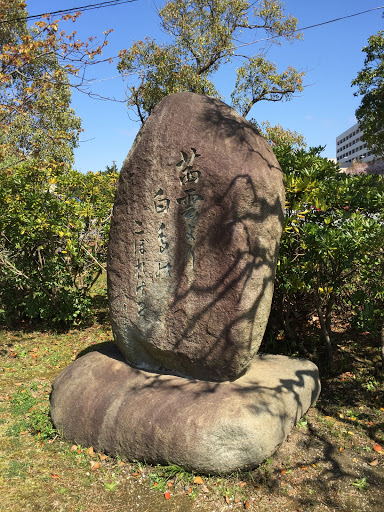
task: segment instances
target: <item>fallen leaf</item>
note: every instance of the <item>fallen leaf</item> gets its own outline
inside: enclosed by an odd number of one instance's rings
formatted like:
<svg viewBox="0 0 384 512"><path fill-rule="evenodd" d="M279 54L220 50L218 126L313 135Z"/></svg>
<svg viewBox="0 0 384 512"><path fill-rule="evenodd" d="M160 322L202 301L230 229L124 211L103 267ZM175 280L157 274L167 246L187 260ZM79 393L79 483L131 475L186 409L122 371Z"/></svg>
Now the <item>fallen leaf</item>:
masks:
<svg viewBox="0 0 384 512"><path fill-rule="evenodd" d="M243 481L244 482L240 482L240 487L243 488L247 486L247 483Z"/></svg>
<svg viewBox="0 0 384 512"><path fill-rule="evenodd" d="M73 452L77 450L78 449L77 445L72 445L70 449L70 452Z"/></svg>
<svg viewBox="0 0 384 512"><path fill-rule="evenodd" d="M169 488L173 486L173 482L169 481L167 484L168 489Z"/></svg>
<svg viewBox="0 0 384 512"><path fill-rule="evenodd" d="M120 466L124 466L126 464L122 461L119 461L118 465Z"/></svg>
<svg viewBox="0 0 384 512"><path fill-rule="evenodd" d="M134 472L133 471L132 476L135 476L138 477L142 475L138 472Z"/></svg>
<svg viewBox="0 0 384 512"><path fill-rule="evenodd" d="M94 472L96 470L100 467L100 465L98 461L94 462L96 461L90 461L91 468Z"/></svg>
<svg viewBox="0 0 384 512"><path fill-rule="evenodd" d="M240 502L240 499L239 498L235 498L234 502L236 503L236 504Z"/></svg>
<svg viewBox="0 0 384 512"><path fill-rule="evenodd" d="M199 485L203 483L203 481L201 477L200 476L196 476L194 480L195 485L196 484L200 484Z"/></svg>
<svg viewBox="0 0 384 512"><path fill-rule="evenodd" d="M282 469L284 470L281 470L281 475L284 475L285 474L287 470L286 469Z"/></svg>
<svg viewBox="0 0 384 512"><path fill-rule="evenodd" d="M209 490L204 484L201 488L202 492L207 493L209 493Z"/></svg>
<svg viewBox="0 0 384 512"><path fill-rule="evenodd" d="M92 446L88 448L88 453L90 457L94 457L95 455L94 451L93 446Z"/></svg>
<svg viewBox="0 0 384 512"><path fill-rule="evenodd" d="M100 461L103 461L107 459L107 455L103 454L99 452L98 453L98 454Z"/></svg>
<svg viewBox="0 0 384 512"><path fill-rule="evenodd" d="M371 465L369 466L374 466L374 467L378 465L379 462L378 459L375 459L367 464Z"/></svg>
<svg viewBox="0 0 384 512"><path fill-rule="evenodd" d="M23 384L20 382L16 383L15 382L15 386L19 387L20 386Z"/></svg>
<svg viewBox="0 0 384 512"><path fill-rule="evenodd" d="M52 477L50 478L57 479L60 477L56 474L51 474L50 476Z"/></svg>
<svg viewBox="0 0 384 512"><path fill-rule="evenodd" d="M341 454L344 450L344 448L343 447L339 447L339 451Z"/></svg>
<svg viewBox="0 0 384 512"><path fill-rule="evenodd" d="M250 505L248 501L245 501L244 504L244 509L248 509Z"/></svg>
<svg viewBox="0 0 384 512"><path fill-rule="evenodd" d="M353 462L357 463L357 458L353 458Z"/></svg>
<svg viewBox="0 0 384 512"><path fill-rule="evenodd" d="M381 453L383 451L381 445L377 444L376 444L373 449L377 452Z"/></svg>
<svg viewBox="0 0 384 512"><path fill-rule="evenodd" d="M225 496L225 500L227 504L230 504L230 498L227 496Z"/></svg>
<svg viewBox="0 0 384 512"><path fill-rule="evenodd" d="M308 469L307 466L303 466L302 468L301 466L301 470L307 470Z"/></svg>
<svg viewBox="0 0 384 512"><path fill-rule="evenodd" d="M155 487L159 486L158 485L157 481L156 483L155 481L153 485L155 486L153 487Z"/></svg>
<svg viewBox="0 0 384 512"><path fill-rule="evenodd" d="M164 494L165 499L168 500L170 499L171 495L169 491L166 491Z"/></svg>

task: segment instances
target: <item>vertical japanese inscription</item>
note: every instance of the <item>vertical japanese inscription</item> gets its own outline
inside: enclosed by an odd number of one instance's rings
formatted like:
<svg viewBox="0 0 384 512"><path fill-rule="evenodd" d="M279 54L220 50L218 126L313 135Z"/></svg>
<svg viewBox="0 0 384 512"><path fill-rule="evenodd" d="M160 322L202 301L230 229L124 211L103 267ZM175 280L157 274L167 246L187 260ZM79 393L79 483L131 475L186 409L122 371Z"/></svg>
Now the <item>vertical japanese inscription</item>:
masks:
<svg viewBox="0 0 384 512"><path fill-rule="evenodd" d="M148 258L152 251L147 245L149 241L145 236L146 232L142 221L134 220L134 250L135 272L135 288L136 302L139 316L143 316L145 309L145 297L147 293L148 278L152 282L157 279L171 277L171 266L169 254L169 243L167 235L166 218L172 202L160 186L153 197L153 211L159 218L157 237L158 252L155 262L150 264L153 270L147 269L148 263L153 258ZM199 210L203 197L197 193L197 184L201 177L201 171L195 168L194 162L199 155L194 147L189 155L181 150L181 159L176 166L183 192L182 197L176 198L176 202L180 207L180 213L184 219L185 225L185 240L188 246L187 255L187 261L194 265L195 256L194 252L195 244L195 235L198 219L200 215Z"/></svg>
<svg viewBox="0 0 384 512"><path fill-rule="evenodd" d="M203 197L197 193L195 186L199 182L201 175L201 171L194 168L194 164L195 158L200 157L195 148L191 148L191 153L189 157L185 152L181 151L182 159L176 164L176 168L179 173L179 178L185 192L184 196L177 199L176 202L182 206L181 214L184 218L186 227L185 238L188 246L187 261L190 261L193 268L195 257L194 253L195 239L195 233L198 219L200 215L199 212L199 206L202 200L203 202Z"/></svg>
<svg viewBox="0 0 384 512"><path fill-rule="evenodd" d="M158 261L155 270L155 278L171 277L171 265L169 261L169 244L167 240L165 223L161 222L158 232ZM154 212L161 215L169 212L170 200L166 197L162 188L160 188L154 197Z"/></svg>
<svg viewBox="0 0 384 512"><path fill-rule="evenodd" d="M145 255L147 251L145 245L144 230L142 222L135 220L134 233L135 237L134 242L135 275L135 286L136 302L138 310L138 315L142 316L144 312L144 300L146 284Z"/></svg>

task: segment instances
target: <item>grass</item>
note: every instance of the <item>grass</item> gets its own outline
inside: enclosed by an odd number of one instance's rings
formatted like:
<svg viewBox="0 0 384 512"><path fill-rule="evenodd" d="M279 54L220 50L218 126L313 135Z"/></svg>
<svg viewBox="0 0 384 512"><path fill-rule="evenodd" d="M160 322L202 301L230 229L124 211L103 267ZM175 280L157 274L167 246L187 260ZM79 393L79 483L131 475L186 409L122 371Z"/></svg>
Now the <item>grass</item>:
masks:
<svg viewBox="0 0 384 512"><path fill-rule="evenodd" d="M79 511L90 512L113 511L187 511L220 512L227 510L274 511L380 511L384 509L384 452L377 447L384 446L384 387L376 356L378 351L368 333L353 333L345 329L339 332L335 371L322 379L323 391L318 403L298 424L276 454L252 471L240 472L227 476L207 476L190 473L175 465L151 466L144 463L111 458L88 447L77 446L62 440L49 419L49 394L52 380L67 365L86 350L112 340L110 325L101 310L94 324L86 328L57 333L46 330L0 330L0 450L2 454L0 458L0 510L25 511Z"/></svg>
<svg viewBox="0 0 384 512"><path fill-rule="evenodd" d="M366 477L364 477L360 479L356 479L351 485L355 486L356 488L360 490L364 490L368 489L369 485Z"/></svg>

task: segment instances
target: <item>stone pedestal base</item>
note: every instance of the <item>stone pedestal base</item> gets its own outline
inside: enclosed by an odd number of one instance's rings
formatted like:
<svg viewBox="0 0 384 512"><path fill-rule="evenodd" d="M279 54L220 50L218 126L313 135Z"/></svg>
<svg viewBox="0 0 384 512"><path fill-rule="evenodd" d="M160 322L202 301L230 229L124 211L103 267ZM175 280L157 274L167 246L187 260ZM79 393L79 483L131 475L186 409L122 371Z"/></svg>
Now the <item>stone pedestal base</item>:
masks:
<svg viewBox="0 0 384 512"><path fill-rule="evenodd" d="M155 374L130 367L112 344L107 352L90 352L69 365L54 379L51 400L51 416L56 427L67 439L84 446L92 446L97 450L155 464L173 463L198 473L220 474L257 466L277 450L293 426L316 400L321 390L317 367L309 361L273 355L258 355L247 374L233 382L205 382L168 375Z"/></svg>

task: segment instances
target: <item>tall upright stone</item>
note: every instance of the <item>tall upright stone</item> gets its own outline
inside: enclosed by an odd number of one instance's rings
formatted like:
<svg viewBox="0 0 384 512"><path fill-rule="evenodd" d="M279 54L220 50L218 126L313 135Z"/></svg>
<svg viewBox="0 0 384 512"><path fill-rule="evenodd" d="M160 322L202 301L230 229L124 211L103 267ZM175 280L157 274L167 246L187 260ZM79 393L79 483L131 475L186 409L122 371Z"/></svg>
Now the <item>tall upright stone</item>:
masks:
<svg viewBox="0 0 384 512"><path fill-rule="evenodd" d="M116 196L110 234L108 266L108 290L113 332L118 346L129 363L138 368L160 372L168 372L210 381L235 380L247 371L260 345L269 315L284 208L284 189L280 167L270 147L253 126L231 108L219 100L191 93L179 93L162 99L141 130L122 168Z"/></svg>

